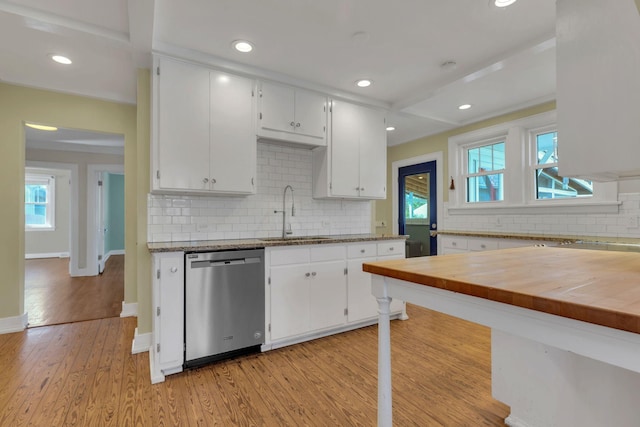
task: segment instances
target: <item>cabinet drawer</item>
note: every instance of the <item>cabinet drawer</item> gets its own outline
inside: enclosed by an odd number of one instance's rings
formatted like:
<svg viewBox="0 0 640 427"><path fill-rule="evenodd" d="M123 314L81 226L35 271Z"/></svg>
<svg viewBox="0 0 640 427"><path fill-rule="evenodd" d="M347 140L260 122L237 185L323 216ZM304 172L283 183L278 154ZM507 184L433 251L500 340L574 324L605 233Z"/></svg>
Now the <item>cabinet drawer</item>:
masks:
<svg viewBox="0 0 640 427"><path fill-rule="evenodd" d="M388 242L384 242L378 243L377 248L377 255L379 256L400 255L404 255L405 247L405 241L390 241Z"/></svg>
<svg viewBox="0 0 640 427"><path fill-rule="evenodd" d="M313 246L309 248L310 254L310 261L313 262L340 261L344 260L346 257L346 249L344 244L340 245L325 245L321 245Z"/></svg>
<svg viewBox="0 0 640 427"><path fill-rule="evenodd" d="M364 243L362 244L355 244L347 246L347 256L349 259L371 257L375 257L377 254L377 243Z"/></svg>
<svg viewBox="0 0 640 427"><path fill-rule="evenodd" d="M465 238L446 236L442 236L442 244L443 248L447 248L461 250L466 250L468 241Z"/></svg>
<svg viewBox="0 0 640 427"><path fill-rule="evenodd" d="M270 266L288 265L297 264L304 264L310 261L309 249L296 247L297 248L285 248L271 249L267 248L270 252Z"/></svg>
<svg viewBox="0 0 640 427"><path fill-rule="evenodd" d="M467 245L468 250L473 251L477 251L494 250L498 249L498 242L495 240L477 240L473 239L468 241L468 247Z"/></svg>

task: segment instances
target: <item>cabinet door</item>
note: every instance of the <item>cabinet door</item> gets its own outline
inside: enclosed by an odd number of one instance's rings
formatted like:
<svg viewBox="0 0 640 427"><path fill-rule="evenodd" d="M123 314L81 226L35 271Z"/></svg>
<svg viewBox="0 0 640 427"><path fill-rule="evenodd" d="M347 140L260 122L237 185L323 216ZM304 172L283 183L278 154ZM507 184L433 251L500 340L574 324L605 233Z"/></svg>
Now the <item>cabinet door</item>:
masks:
<svg viewBox="0 0 640 427"><path fill-rule="evenodd" d="M362 271L362 264L365 262L372 262L376 261L376 257L348 260L348 294L347 298L348 304L348 321L353 322L377 316L378 312L378 304L376 298L372 295L371 286L371 277L370 273Z"/></svg>
<svg viewBox="0 0 640 427"><path fill-rule="evenodd" d="M319 144L325 138L326 124L326 102L327 98L319 94L299 89L295 89L295 132L304 135L320 139Z"/></svg>
<svg viewBox="0 0 640 427"><path fill-rule="evenodd" d="M158 131L156 145L157 153L157 169L154 182L157 189L180 190L208 190L209 164L209 70L201 67L161 57L159 64L160 72L157 88L157 109Z"/></svg>
<svg viewBox="0 0 640 427"><path fill-rule="evenodd" d="M309 268L311 275L309 294L309 312L310 330L316 330L342 325L346 323L345 310L347 306L346 299L346 275L344 274L345 260L337 261L310 264Z"/></svg>
<svg viewBox="0 0 640 427"><path fill-rule="evenodd" d="M382 199L386 198L386 172L387 168L386 161L386 139L385 116L382 111L366 108L361 108L361 120L359 154L360 161L359 188L360 186L359 196L371 199Z"/></svg>
<svg viewBox="0 0 640 427"><path fill-rule="evenodd" d="M184 311L184 254L158 256L155 264L161 273L157 288L158 296L154 315L158 316L158 332L156 344L161 345L156 347L160 369L180 367L183 363L183 346L184 340L183 333Z"/></svg>
<svg viewBox="0 0 640 427"><path fill-rule="evenodd" d="M360 162L359 141L360 133L359 129L360 107L350 103L332 100L331 153L331 187L330 191L332 196L355 197L359 196L359 166Z"/></svg>
<svg viewBox="0 0 640 427"><path fill-rule="evenodd" d="M270 272L271 282L270 288L271 296L271 341L308 332L309 328L310 275L306 276L309 271L309 264L272 267Z"/></svg>
<svg viewBox="0 0 640 427"><path fill-rule="evenodd" d="M261 87L260 111L261 115L259 122L262 129L287 132L294 132L295 128L294 113L294 103L295 93L294 88L285 86L262 82Z"/></svg>
<svg viewBox="0 0 640 427"><path fill-rule="evenodd" d="M218 192L243 193L255 193L254 182L257 153L257 145L253 119L254 113L253 80L218 71L210 71L210 112L211 169L209 178L211 183L211 190Z"/></svg>

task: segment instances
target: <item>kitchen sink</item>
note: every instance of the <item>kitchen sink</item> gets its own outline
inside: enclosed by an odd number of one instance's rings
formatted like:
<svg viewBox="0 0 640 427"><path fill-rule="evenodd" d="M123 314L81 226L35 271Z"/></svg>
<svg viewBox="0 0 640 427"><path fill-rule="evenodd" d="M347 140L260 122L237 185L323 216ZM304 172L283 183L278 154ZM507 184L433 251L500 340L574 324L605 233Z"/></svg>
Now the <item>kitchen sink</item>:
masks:
<svg viewBox="0 0 640 427"><path fill-rule="evenodd" d="M296 236L294 237L289 237L283 238L279 237L271 238L262 238L257 240L268 242L287 242L294 241L299 242L297 241L321 240L325 240L330 239L330 237L314 236Z"/></svg>

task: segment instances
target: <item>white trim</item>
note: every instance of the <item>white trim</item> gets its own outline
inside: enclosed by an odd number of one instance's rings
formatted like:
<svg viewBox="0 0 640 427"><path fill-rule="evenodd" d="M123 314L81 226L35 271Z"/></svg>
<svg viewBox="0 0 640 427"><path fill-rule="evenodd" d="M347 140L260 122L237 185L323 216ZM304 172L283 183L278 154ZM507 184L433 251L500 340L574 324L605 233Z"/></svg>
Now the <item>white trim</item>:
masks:
<svg viewBox="0 0 640 427"><path fill-rule="evenodd" d="M25 259L33 259L54 258L69 258L70 256L69 252L53 252L51 253L37 253L25 254Z"/></svg>
<svg viewBox="0 0 640 427"><path fill-rule="evenodd" d="M495 205L489 206L485 204L476 206L458 207L450 207L447 212L451 215L468 215L515 214L519 215L532 214L618 214L622 202L618 201L612 201L610 202L589 202L581 204L562 204L562 202L553 205L549 204L503 205Z"/></svg>
<svg viewBox="0 0 640 427"><path fill-rule="evenodd" d="M112 164L88 164L87 169L87 227L86 231L87 235L87 246L86 271L88 276L94 276L98 274L97 251L98 240L97 235L98 231L97 192L92 190L98 186L98 173L101 172L124 174L124 165Z"/></svg>
<svg viewBox="0 0 640 427"><path fill-rule="evenodd" d="M21 315L12 317L0 318L0 334L14 333L24 331L28 324L28 315L26 312Z"/></svg>
<svg viewBox="0 0 640 427"><path fill-rule="evenodd" d="M135 328L134 334L134 338L132 344L131 354L137 354L145 352L150 351L152 344L152 333L148 333L138 334L138 328ZM150 356L153 354L150 352Z"/></svg>
<svg viewBox="0 0 640 427"><path fill-rule="evenodd" d="M115 255L125 255L125 250L123 249L119 250L114 250L110 251L106 254L105 255L104 263L106 264L106 263L110 257L110 256Z"/></svg>
<svg viewBox="0 0 640 427"><path fill-rule="evenodd" d="M392 162L392 179L391 183L392 191L392 230L393 234L398 234L399 230L398 221L399 216L398 207L399 198L398 189L398 184L399 168L432 161L436 161L436 173L437 189L436 193L438 222L444 221L444 213L443 190L444 186L443 175L443 152L440 151L432 153Z"/></svg>
<svg viewBox="0 0 640 427"><path fill-rule="evenodd" d="M122 310L120 314L120 317L137 317L138 313L138 303L127 303L124 301L122 301Z"/></svg>

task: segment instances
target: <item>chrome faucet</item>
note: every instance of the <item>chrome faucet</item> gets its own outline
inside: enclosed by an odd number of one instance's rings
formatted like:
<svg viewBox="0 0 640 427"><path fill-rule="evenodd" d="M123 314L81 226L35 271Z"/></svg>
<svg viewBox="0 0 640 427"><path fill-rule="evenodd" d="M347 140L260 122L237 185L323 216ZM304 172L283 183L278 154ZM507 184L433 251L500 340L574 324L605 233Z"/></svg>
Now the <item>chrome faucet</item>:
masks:
<svg viewBox="0 0 640 427"><path fill-rule="evenodd" d="M291 217L295 216L295 212L294 195L293 196L294 190L289 184L284 188L283 197L283 207L281 211L277 210L274 210L274 213L282 213L283 218L282 221L282 237L283 239L288 235L292 234L292 229L286 230L285 226L286 218L286 213L285 204L287 188L291 190L292 205L291 208Z"/></svg>

